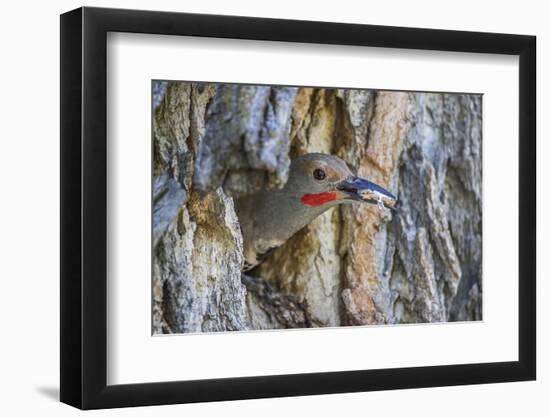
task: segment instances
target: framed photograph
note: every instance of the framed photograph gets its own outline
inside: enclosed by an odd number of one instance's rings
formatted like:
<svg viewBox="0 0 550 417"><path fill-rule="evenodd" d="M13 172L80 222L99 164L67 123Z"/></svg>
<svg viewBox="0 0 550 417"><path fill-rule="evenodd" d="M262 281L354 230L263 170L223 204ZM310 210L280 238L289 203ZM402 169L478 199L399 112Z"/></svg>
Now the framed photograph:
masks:
<svg viewBox="0 0 550 417"><path fill-rule="evenodd" d="M61 15L61 401L85 409L534 380L536 375L536 254L535 37L531 36L242 17L92 8L81 8Z"/></svg>

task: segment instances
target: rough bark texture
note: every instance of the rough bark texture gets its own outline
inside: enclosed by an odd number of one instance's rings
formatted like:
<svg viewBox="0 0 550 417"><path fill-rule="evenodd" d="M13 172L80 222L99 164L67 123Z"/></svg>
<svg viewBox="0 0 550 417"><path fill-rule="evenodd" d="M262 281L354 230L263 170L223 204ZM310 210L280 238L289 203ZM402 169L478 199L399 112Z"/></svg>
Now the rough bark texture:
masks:
<svg viewBox="0 0 550 417"><path fill-rule="evenodd" d="M222 186L226 192L234 196L243 195L257 191L263 187L270 188L283 186L287 179L289 164L289 134L292 108L297 88L231 85L220 85L207 113L208 124L196 159L194 179L194 185L198 190L207 191Z"/></svg>
<svg viewBox="0 0 550 417"><path fill-rule="evenodd" d="M153 332L158 333L263 329L299 327L428 322L481 319L481 174L481 96L476 95L200 84L155 82L153 88L154 179L153 236ZM343 158L358 175L378 183L398 195L401 204L397 213L384 213L375 206L356 204L331 209L300 231L247 276L242 276L242 237L232 198L266 188L281 187L286 182L290 158L309 152L333 153Z"/></svg>

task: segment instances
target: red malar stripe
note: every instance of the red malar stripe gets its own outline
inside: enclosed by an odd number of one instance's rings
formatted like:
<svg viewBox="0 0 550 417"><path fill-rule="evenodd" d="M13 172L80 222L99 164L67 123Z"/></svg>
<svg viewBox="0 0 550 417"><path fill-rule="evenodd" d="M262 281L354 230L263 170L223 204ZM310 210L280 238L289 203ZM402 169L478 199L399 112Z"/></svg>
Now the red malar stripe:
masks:
<svg viewBox="0 0 550 417"><path fill-rule="evenodd" d="M302 203L309 206L319 206L328 202L338 199L338 194L335 192L324 192L316 194L305 194L301 199Z"/></svg>

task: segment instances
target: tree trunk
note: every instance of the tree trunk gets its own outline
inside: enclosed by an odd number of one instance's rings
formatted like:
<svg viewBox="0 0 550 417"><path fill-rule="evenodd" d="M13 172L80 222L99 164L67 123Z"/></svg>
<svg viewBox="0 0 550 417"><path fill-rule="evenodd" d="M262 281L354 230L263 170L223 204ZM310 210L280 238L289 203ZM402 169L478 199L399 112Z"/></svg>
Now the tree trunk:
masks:
<svg viewBox="0 0 550 417"><path fill-rule="evenodd" d="M204 84L176 82L154 84L154 104L153 310L154 333L189 332L392 323L408 323L481 319L481 96L475 95ZM396 213L389 213L363 203L332 208L296 234L247 276L242 276L242 238L232 199L264 188L282 187L286 181L290 159L310 151L340 155L358 175L384 186L398 196L401 205Z"/></svg>

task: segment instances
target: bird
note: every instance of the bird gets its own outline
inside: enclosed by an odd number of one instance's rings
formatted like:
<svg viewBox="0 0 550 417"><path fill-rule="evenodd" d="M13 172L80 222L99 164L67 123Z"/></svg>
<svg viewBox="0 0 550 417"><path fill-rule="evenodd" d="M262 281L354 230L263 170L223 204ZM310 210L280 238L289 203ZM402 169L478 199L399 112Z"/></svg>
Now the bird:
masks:
<svg viewBox="0 0 550 417"><path fill-rule="evenodd" d="M244 259L243 272L249 271L264 261L270 253L328 209L341 204L358 203L377 204L379 208L395 210L398 203L397 197L386 189L372 182L354 175L346 163L338 156L319 153L308 153L293 159L290 163L288 180L282 189L264 190L236 199L235 206L243 237Z"/></svg>

